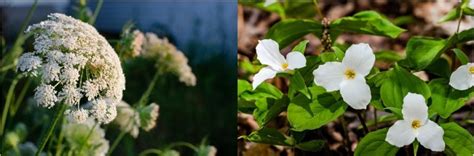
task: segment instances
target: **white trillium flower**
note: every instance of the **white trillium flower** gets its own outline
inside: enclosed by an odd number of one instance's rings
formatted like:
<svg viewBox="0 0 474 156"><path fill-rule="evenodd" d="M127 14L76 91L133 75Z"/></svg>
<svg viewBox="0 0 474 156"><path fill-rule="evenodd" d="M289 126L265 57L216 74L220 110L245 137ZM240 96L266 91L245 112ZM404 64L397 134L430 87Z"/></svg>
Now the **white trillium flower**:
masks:
<svg viewBox="0 0 474 156"><path fill-rule="evenodd" d="M469 5L468 3L469 8L474 9L474 0L470 0Z"/></svg>
<svg viewBox="0 0 474 156"><path fill-rule="evenodd" d="M367 76L374 65L375 61L375 56L369 45L365 43L361 43L359 44L355 44L349 47L346 52L342 62L328 62L320 66L315 70L313 72L315 84L321 86L327 90L328 92L340 90L340 93L344 101L350 106L355 109L365 109L371 99L371 91L365 80L365 76Z"/></svg>
<svg viewBox="0 0 474 156"><path fill-rule="evenodd" d="M277 0L265 0L264 4L264 8L265 7L272 5L272 4L277 2Z"/></svg>
<svg viewBox="0 0 474 156"><path fill-rule="evenodd" d="M394 123L389 129L386 136L386 141L391 144L395 146L400 147L411 144L416 138L421 145L433 151L444 151L445 147L445 143L443 139L444 131L438 124L428 119L428 108L422 95L413 93L408 93L403 100L402 115L403 113L403 120L399 120Z"/></svg>
<svg viewBox="0 0 474 156"><path fill-rule="evenodd" d="M474 86L474 63L468 63L468 64L458 67L451 75L449 85L458 90L466 90Z"/></svg>
<svg viewBox="0 0 474 156"><path fill-rule="evenodd" d="M269 65L263 68L254 76L252 85L254 90L264 81L273 78L278 73L284 72L304 67L306 66L306 59L301 52L291 52L287 54L286 59L280 52L278 43L273 40L269 39L260 40L256 48L257 58L263 65Z"/></svg>

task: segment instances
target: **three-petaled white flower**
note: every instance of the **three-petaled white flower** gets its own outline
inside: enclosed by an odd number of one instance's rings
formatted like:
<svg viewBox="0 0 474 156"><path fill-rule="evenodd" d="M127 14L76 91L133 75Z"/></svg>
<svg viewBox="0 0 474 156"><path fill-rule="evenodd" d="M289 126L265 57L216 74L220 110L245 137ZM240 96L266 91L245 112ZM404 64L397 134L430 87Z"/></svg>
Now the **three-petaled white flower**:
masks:
<svg viewBox="0 0 474 156"><path fill-rule="evenodd" d="M272 4L277 2L277 0L265 0L264 5L264 7L270 6Z"/></svg>
<svg viewBox="0 0 474 156"><path fill-rule="evenodd" d="M321 86L327 90L328 92L340 90L340 93L344 101L350 106L355 109L365 109L371 99L371 91L365 80L365 76L369 74L375 62L375 56L369 45L365 43L361 43L352 45L348 48L342 61L343 62L328 62L320 66L315 70L313 72L315 84Z"/></svg>
<svg viewBox="0 0 474 156"><path fill-rule="evenodd" d="M474 63L468 63L457 68L451 75L449 85L458 90L466 90L474 86Z"/></svg>
<svg viewBox="0 0 474 156"><path fill-rule="evenodd" d="M264 81L273 78L277 73L284 72L295 69L305 67L306 65L306 59L302 53L298 52L291 52L287 54L286 59L280 52L278 43L273 40L269 39L260 40L256 48L257 55L257 59L259 60L261 64L268 65L260 70L254 77L252 85L254 89Z"/></svg>
<svg viewBox="0 0 474 156"><path fill-rule="evenodd" d="M399 120L394 123L389 129L386 136L386 141L391 144L395 146L400 147L411 144L416 138L421 145L433 151L443 151L445 148L445 143L443 139L444 131L439 125L432 121L428 119L428 108L422 95L413 93L408 93L403 100L402 115L403 113L403 120Z"/></svg>

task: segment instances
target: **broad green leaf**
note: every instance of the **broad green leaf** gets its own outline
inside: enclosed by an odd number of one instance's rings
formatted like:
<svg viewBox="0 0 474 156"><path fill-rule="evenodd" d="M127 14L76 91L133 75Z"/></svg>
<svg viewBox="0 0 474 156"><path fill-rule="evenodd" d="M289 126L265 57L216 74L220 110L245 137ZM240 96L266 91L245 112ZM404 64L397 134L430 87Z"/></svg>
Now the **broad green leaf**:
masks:
<svg viewBox="0 0 474 156"><path fill-rule="evenodd" d="M322 62L330 62L337 61L337 58L336 53L332 52L324 52L320 54L319 57L320 57Z"/></svg>
<svg viewBox="0 0 474 156"><path fill-rule="evenodd" d="M305 50L307 45L309 41L307 40L303 40L305 41L302 41L291 50L294 52L301 52L303 55L305 52Z"/></svg>
<svg viewBox="0 0 474 156"><path fill-rule="evenodd" d="M260 1L256 0L238 0L239 4L240 4L257 8L267 11L272 12L279 14L282 18L285 18L286 16L285 9L281 3L274 3L270 5L265 7L264 4L264 0Z"/></svg>
<svg viewBox="0 0 474 156"><path fill-rule="evenodd" d="M246 91L250 91L252 90L252 86L251 85L248 81L240 79L238 81L238 96L241 96L239 95Z"/></svg>
<svg viewBox="0 0 474 156"><path fill-rule="evenodd" d="M443 22L452 21L458 19L459 19L459 18L461 15L461 8L458 7L458 8L453 9L450 11L444 16L439 20L439 22Z"/></svg>
<svg viewBox="0 0 474 156"><path fill-rule="evenodd" d="M402 113L401 108L390 107L386 107L385 109L384 107L384 110L388 110L396 116L397 118L402 119L403 119L403 117Z"/></svg>
<svg viewBox="0 0 474 156"><path fill-rule="evenodd" d="M298 71L300 72L304 79L306 84L310 84L310 82L313 82L314 78L313 74L312 74L314 70L318 67L321 62L321 61L320 57L316 56L309 56L307 57L306 58L307 62L305 67L297 70Z"/></svg>
<svg viewBox="0 0 474 156"><path fill-rule="evenodd" d="M359 143L356 148L355 151L354 155L357 156L367 156L371 155L378 156L395 156L399 149L398 147L392 145L385 141L386 135L389 129L385 128L379 130L368 133Z"/></svg>
<svg viewBox="0 0 474 156"><path fill-rule="evenodd" d="M272 119L278 116L282 111L286 110L286 108L289 102L289 100L286 96L276 101L274 100L267 100L266 99L264 107L258 107L255 109L254 110L253 114L255 118L255 119L260 126L264 126L265 125Z"/></svg>
<svg viewBox="0 0 474 156"><path fill-rule="evenodd" d="M469 58L468 57L464 52L457 48L453 49L453 50L456 56L463 65L468 63L469 62Z"/></svg>
<svg viewBox="0 0 474 156"><path fill-rule="evenodd" d="M342 58L343 60L345 54L343 50L336 46L333 46L332 48L335 54L338 61L342 61Z"/></svg>
<svg viewBox="0 0 474 156"><path fill-rule="evenodd" d="M269 38L274 40L279 43L280 47L280 49L284 48L290 44L291 43L308 34L312 33L317 35L319 37L322 31L322 25L318 22L313 20L305 19L287 19L289 20L284 20L272 26L268 32L265 38Z"/></svg>
<svg viewBox="0 0 474 156"><path fill-rule="evenodd" d="M441 57L440 58L436 60L428 66L425 69L426 72L442 77L449 78L451 74L451 68L448 62L445 58Z"/></svg>
<svg viewBox="0 0 474 156"><path fill-rule="evenodd" d="M320 151L324 146L326 141L322 140L313 140L305 142L301 143L298 143L296 146L296 148L300 149L304 151L308 151L315 152Z"/></svg>
<svg viewBox="0 0 474 156"><path fill-rule="evenodd" d="M429 110L438 114L443 118L447 118L454 112L462 107L470 98L474 96L474 89L470 89L465 91L461 91L453 89L454 88L449 87L448 80L446 79L435 79L428 83L432 93L431 104Z"/></svg>
<svg viewBox="0 0 474 156"><path fill-rule="evenodd" d="M386 18L374 11L362 11L350 17L345 17L338 19L334 21L330 24L331 35L336 35L342 32L353 32L357 33L374 35L390 37L391 38L395 38L405 31L405 30L393 24Z"/></svg>
<svg viewBox="0 0 474 156"><path fill-rule="evenodd" d="M446 40L442 39L438 39L416 36L418 37L414 37L410 38L407 44L406 51L406 59L402 60L402 64L408 67L413 68L420 70L423 69L429 65L439 57L442 53L447 43Z"/></svg>
<svg viewBox="0 0 474 156"><path fill-rule="evenodd" d="M462 156L472 156L474 153L474 139L470 133L470 132L453 122L442 124L440 126L442 127L444 131L443 140L444 140L447 147L445 150L445 153L453 152L455 155Z"/></svg>
<svg viewBox="0 0 474 156"><path fill-rule="evenodd" d="M300 94L291 100L287 110L288 118L293 131L298 131L311 130L319 128L324 125L336 119L345 112L347 105L341 101L337 101L331 94L325 93L324 88L318 86L310 87L313 99L311 100Z"/></svg>
<svg viewBox="0 0 474 156"><path fill-rule="evenodd" d="M417 93L423 95L425 99L428 99L431 95L430 89L427 84L417 77L402 67L396 66L393 70L389 71L388 75L389 79L383 81L380 90L380 95L385 107L391 107L400 108L402 107L403 99L409 92L413 93Z"/></svg>
<svg viewBox="0 0 474 156"><path fill-rule="evenodd" d="M296 71L295 72L290 78L290 83L289 88L288 95L290 98L294 97L295 94L300 93L301 93L307 97L308 99L311 98L311 95L310 95L304 79L300 73L301 72Z"/></svg>
<svg viewBox="0 0 474 156"><path fill-rule="evenodd" d="M454 43L452 44L463 43L469 41L470 41L474 40L474 28L473 28L459 32L459 34L452 36L451 40L453 40L455 41L451 41Z"/></svg>
<svg viewBox="0 0 474 156"><path fill-rule="evenodd" d="M396 62L403 59L400 55L393 51L386 50L384 51L379 51L375 53L374 52L376 59L376 60L381 61Z"/></svg>
<svg viewBox="0 0 474 156"><path fill-rule="evenodd" d="M257 131L252 132L250 135L246 136L242 136L242 138L252 142L268 144L277 145L292 146L295 144L295 140L292 138L283 134L277 130L272 128L263 127L263 128Z"/></svg>

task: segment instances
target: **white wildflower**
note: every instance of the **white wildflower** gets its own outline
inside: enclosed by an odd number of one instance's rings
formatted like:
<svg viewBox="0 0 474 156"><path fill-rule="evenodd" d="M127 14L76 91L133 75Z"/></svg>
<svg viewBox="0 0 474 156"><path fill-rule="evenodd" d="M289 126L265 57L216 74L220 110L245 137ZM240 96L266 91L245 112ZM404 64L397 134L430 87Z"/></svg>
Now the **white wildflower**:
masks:
<svg viewBox="0 0 474 156"><path fill-rule="evenodd" d="M17 71L24 72L32 72L33 75L36 75L36 72L33 71L35 70L41 66L42 61L40 57L34 55L34 53L30 53L30 52L28 53L24 53L19 59L19 61L17 67Z"/></svg>
<svg viewBox="0 0 474 156"><path fill-rule="evenodd" d="M173 73L179 77L179 80L189 86L195 86L196 82L196 78L191 68L188 64L188 60L184 54L180 51L172 44L165 38L163 39L158 38L155 34L151 33L145 33L146 41L143 46L142 55L146 58L155 59L157 68L163 69L165 72L169 72Z"/></svg>
<svg viewBox="0 0 474 156"><path fill-rule="evenodd" d="M413 93L408 93L403 100L402 115L403 113L403 120L399 120L394 123L389 129L386 136L386 141L391 144L395 146L400 147L411 144L416 138L421 145L433 151L444 151L445 147L445 143L443 139L444 131L438 124L428 119L428 108L422 95Z"/></svg>
<svg viewBox="0 0 474 156"><path fill-rule="evenodd" d="M48 108L48 109L54 106L58 99L56 95L56 91L55 91L53 86L51 85L42 83L35 89L35 93L34 97L38 104L39 105Z"/></svg>
<svg viewBox="0 0 474 156"><path fill-rule="evenodd" d="M327 62L313 71L314 79L315 84L323 87L329 92L339 90L344 102L345 102L354 109L365 109L371 99L371 93L370 88L367 84L365 78L370 72L375 62L375 56L372 50L368 44L362 43L352 45L348 48L342 61L343 62Z"/></svg>
<svg viewBox="0 0 474 156"><path fill-rule="evenodd" d="M96 99L90 104L92 104L92 108L91 111L92 115L97 121L97 122L106 124L112 121L117 115L116 105L113 99Z"/></svg>
<svg viewBox="0 0 474 156"><path fill-rule="evenodd" d="M133 31L133 36L132 49L133 49L132 53L132 57L136 57L136 56L140 55L141 49L142 51L142 46L144 42L145 38L143 33L138 30L134 30L136 31Z"/></svg>
<svg viewBox="0 0 474 156"><path fill-rule="evenodd" d="M474 86L474 63L468 63L457 68L451 75L449 85L458 90L466 90Z"/></svg>
<svg viewBox="0 0 474 156"><path fill-rule="evenodd" d="M277 73L285 72L296 69L306 67L306 59L301 52L291 52L287 54L286 58L281 54L278 43L273 40L269 39L260 40L256 48L257 55L257 59L263 64L268 66L263 68L254 76L252 84L254 90L264 81L271 78L275 77Z"/></svg>
<svg viewBox="0 0 474 156"><path fill-rule="evenodd" d="M105 156L109 149L109 141L105 139L105 133L103 129L98 126L94 126L96 123L92 120L88 119L83 123L73 123L69 122L63 125L63 129L64 133L64 137L68 145L73 149L77 150L82 149L82 151L77 151L78 153L82 153L86 155L101 156Z"/></svg>
<svg viewBox="0 0 474 156"><path fill-rule="evenodd" d="M54 106L55 102L63 102L69 105L79 105L83 94L89 102L94 101L98 98L105 99L111 99L111 101L120 101L122 98L122 93L125 88L125 80L119 59L114 49L110 46L105 38L101 36L93 26L65 15L57 13L53 13L48 16L48 20L30 26L26 31L33 33L35 38L34 45L35 52L23 54L18 65L17 69L22 72L30 72L40 67L42 85L36 89L35 98L40 105L49 108ZM115 104L111 104L103 107L107 108L104 114L98 115L96 111L89 110L96 113L91 117L100 117L101 123L109 123L114 117ZM59 93L55 89L62 89ZM57 97L61 97L59 101Z"/></svg>
<svg viewBox="0 0 474 156"><path fill-rule="evenodd" d="M80 108L79 109L71 110L69 109L65 111L65 113L67 116L68 121L72 123L82 123L86 122L86 121L89 117L89 112L87 110Z"/></svg>
<svg viewBox="0 0 474 156"><path fill-rule="evenodd" d="M468 6L469 8L474 9L474 0L470 0Z"/></svg>
<svg viewBox="0 0 474 156"><path fill-rule="evenodd" d="M123 101L117 104L117 116L113 121L114 124L118 125L121 131L123 131L127 132L132 136L135 138L137 137L139 133L139 129L140 121L139 115L130 105Z"/></svg>
<svg viewBox="0 0 474 156"><path fill-rule="evenodd" d="M138 110L140 118L140 127L141 127L146 131L148 131L152 129L156 126L156 120L158 119L159 115L159 105L158 105L155 103L151 103L151 104L145 107L143 107Z"/></svg>

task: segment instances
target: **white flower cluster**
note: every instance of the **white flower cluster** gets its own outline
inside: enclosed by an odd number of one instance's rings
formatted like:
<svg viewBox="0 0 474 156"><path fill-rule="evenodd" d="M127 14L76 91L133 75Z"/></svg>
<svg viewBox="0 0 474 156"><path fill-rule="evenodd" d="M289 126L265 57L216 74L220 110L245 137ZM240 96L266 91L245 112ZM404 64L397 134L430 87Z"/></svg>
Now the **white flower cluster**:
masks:
<svg viewBox="0 0 474 156"><path fill-rule="evenodd" d="M81 149L80 153L87 155L102 156L106 155L109 149L109 141L105 139L105 133L103 129L98 126L94 126L95 122L90 119L82 123L71 123L69 122L63 126L64 136L69 146L73 149L77 150Z"/></svg>
<svg viewBox="0 0 474 156"><path fill-rule="evenodd" d="M108 123L116 117L115 104L122 99L122 93L125 88L125 80L120 61L114 50L108 43L106 39L100 35L94 27L86 23L63 14L53 13L48 16L48 20L30 26L26 31L28 33L33 33L35 37L34 46L34 51L25 53L20 58L17 66L17 70L35 76L41 76L41 83L35 90L35 99L39 105L47 108L51 108L57 103L62 103L73 107L66 112L71 120L78 122L83 122L90 117L97 119L101 123ZM93 105L88 109L80 108L80 103L82 98L87 98L88 103Z"/></svg>
<svg viewBox="0 0 474 156"><path fill-rule="evenodd" d="M152 129L156 126L156 122L159 116L159 106L155 103L151 103L150 105L136 109L132 108L130 105L123 101L117 105L118 114L116 119L114 119L113 123L119 126L120 130L127 132L135 138L139 135L139 127L146 131L148 131Z"/></svg>
<svg viewBox="0 0 474 156"><path fill-rule="evenodd" d="M175 73L179 78L179 80L189 86L196 86L196 78L192 71L191 67L188 64L188 60L184 54L176 48L173 44L169 43L168 39L165 38L161 39L157 37L155 33L146 33L146 40L141 54L146 58L158 59L156 64L158 68L163 68L165 71Z"/></svg>
<svg viewBox="0 0 474 156"><path fill-rule="evenodd" d="M142 51L142 46L145 40L144 34L140 31L138 30L134 30L133 33L133 38L132 45L131 45L133 50L132 53L132 57L136 57L136 56L140 55L141 49Z"/></svg>

